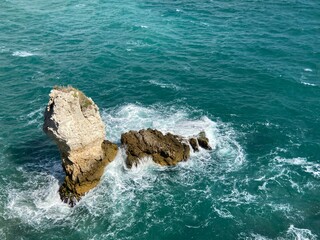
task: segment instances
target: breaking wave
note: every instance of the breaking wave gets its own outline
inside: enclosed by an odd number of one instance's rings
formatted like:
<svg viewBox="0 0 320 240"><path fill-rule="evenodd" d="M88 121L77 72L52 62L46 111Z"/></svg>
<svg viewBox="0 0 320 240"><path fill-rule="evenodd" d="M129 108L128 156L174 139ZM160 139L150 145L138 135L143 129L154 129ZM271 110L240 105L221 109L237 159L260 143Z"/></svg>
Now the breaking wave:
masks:
<svg viewBox="0 0 320 240"><path fill-rule="evenodd" d="M16 51L12 53L12 56L19 57L28 57L36 55L36 54L31 52L25 51Z"/></svg>
<svg viewBox="0 0 320 240"><path fill-rule="evenodd" d="M309 229L304 229L295 227L294 225L290 225L287 231L282 234L276 238L274 239L281 240L289 239L300 240L315 240L317 239L317 235L312 233ZM240 235L239 239L256 240L270 240L272 239L259 234L253 233L252 233L248 236L245 235L247 234L240 234Z"/></svg>
<svg viewBox="0 0 320 240"><path fill-rule="evenodd" d="M0 190L7 195L4 216L5 221L18 221L41 231L59 226L78 231L89 238L98 239L114 238L119 239L127 239L128 233L122 229L130 229L130 239L140 239L154 231L159 236L163 228L169 233L188 230L199 231L205 228L212 228L214 223L219 219L241 226L246 220L242 218L255 216L257 209L265 216L274 215L287 220L292 225L278 238L301 239L316 239L315 235L308 230L293 227L305 218L300 210L288 201L292 194L303 194L318 188L312 180L319 179L319 164L312 162L305 158L287 158L278 156L283 150L276 151L268 157L268 164L260 166L258 171L252 173L249 169L256 163L247 161L245 152L238 140L241 135L229 125L206 115L201 111L185 107L154 105L147 107L136 104L128 104L102 110L102 117L106 125L107 139L119 144L121 134L127 131L148 128L156 128L165 133L169 132L187 137L196 135L201 131L205 131L213 150L209 151L191 152L190 160L173 167L164 167L156 165L150 158L146 158L136 167L129 169L125 166L125 151L121 149L113 162L107 166L99 185L88 193L73 209L60 202L58 190L64 175L60 163L59 156L55 159L48 158L44 155L39 157L38 161L19 166L15 173L23 179L22 183L13 181L8 185L1 186ZM40 108L28 114L24 120L30 121L33 126L41 126ZM240 239L270 239L262 233L246 233L238 235ZM239 216L239 209L247 209L247 213ZM312 179L304 179L303 174L310 175ZM279 201L274 196L282 196L283 201ZM91 224L85 224L88 220Z"/></svg>
<svg viewBox="0 0 320 240"><path fill-rule="evenodd" d="M184 136L191 136L196 135L201 131L205 131L214 150L210 152L204 150L191 154L191 159L174 167L162 167L158 166L148 159L138 166L128 170L124 164L125 154L121 149L116 158L106 169L99 186L91 191L72 209L61 202L57 192L63 175L62 169L59 161L52 161L52 159L42 159L39 164L45 170L40 172L29 172L34 167L32 163L18 168L17 170L25 180L22 186L18 184L7 186L8 200L6 204L6 219L16 219L36 228L44 229L56 224L67 226L72 229L76 229L81 222L95 217L108 216L105 221L108 221L107 234L101 232L101 237L121 237L125 228L133 228L142 220L141 224L148 223L143 233L139 231L131 238L136 238L142 235L156 225L165 226L168 222L174 223L179 215L189 218L193 211L194 203L200 207L214 196L210 184L223 179L224 173L236 171L246 162L244 151L236 139L236 132L229 126L221 122L212 120L198 111L192 111L185 108L164 107L159 105L148 107L133 104L130 104L103 111L102 116L107 126L107 138L119 144L121 133L130 130L138 130L144 128L156 128L164 132L170 132ZM235 185L228 198L221 198L220 202L228 202L241 201L245 203L252 201L253 196L238 190ZM222 207L210 205L213 211L224 218L232 218L232 214ZM205 226L212 216L200 221L191 219L183 227ZM29 117L37 117L39 110L31 113ZM91 231L89 225L84 231L90 235ZM186 212L187 208L191 212Z"/></svg>

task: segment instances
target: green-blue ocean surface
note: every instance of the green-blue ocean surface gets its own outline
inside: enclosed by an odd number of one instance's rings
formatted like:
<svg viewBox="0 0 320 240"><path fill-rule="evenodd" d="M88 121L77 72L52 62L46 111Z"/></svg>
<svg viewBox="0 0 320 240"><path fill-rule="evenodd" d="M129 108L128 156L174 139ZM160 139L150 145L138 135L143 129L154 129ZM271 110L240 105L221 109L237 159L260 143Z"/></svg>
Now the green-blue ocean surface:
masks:
<svg viewBox="0 0 320 240"><path fill-rule="evenodd" d="M81 240L124 239L128 240L159 239L173 240L198 239L320 239L320 0L123 0L51 0L0 0L0 240L61 239ZM57 192L64 176L57 146L42 132L43 114L51 88L55 85L70 85L80 89L93 99L99 107L107 129L106 138L119 144L121 132L149 127L189 137L204 129L214 150L191 153L191 159L174 167L160 167L148 161L133 169L127 169L124 164L125 154L122 150L113 162L108 165L99 186L90 191L73 209L62 203Z"/></svg>

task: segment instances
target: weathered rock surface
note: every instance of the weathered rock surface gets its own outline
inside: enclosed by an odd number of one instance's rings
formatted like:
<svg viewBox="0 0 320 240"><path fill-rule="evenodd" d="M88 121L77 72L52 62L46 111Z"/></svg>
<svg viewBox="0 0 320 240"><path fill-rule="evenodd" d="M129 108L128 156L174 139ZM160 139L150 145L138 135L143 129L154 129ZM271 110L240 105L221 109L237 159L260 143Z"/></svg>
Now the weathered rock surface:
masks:
<svg viewBox="0 0 320 240"><path fill-rule="evenodd" d="M59 191L62 200L69 203L72 206L87 192L98 184L106 165L114 159L117 153L118 149L117 145L105 140L105 126L100 116L98 107L91 99L87 97L80 91L71 87L59 87L52 90L50 94L50 99L44 114L44 120L43 131L55 141L61 154L63 168L66 174L65 180Z"/></svg>
<svg viewBox="0 0 320 240"><path fill-rule="evenodd" d="M160 131L151 129L135 131L130 131L121 135L121 142L124 146L125 144L127 157L126 163L129 168L133 166L137 166L140 160L145 157L151 157L155 163L166 166L176 165L178 162L185 161L189 158L190 154L190 148L188 142L188 140L194 151L199 151L199 146L206 146L206 149L210 149L209 145L208 140L205 136L206 135L202 136L201 141L207 140L207 145L199 143L199 137L197 138L186 139L180 136L175 135L168 133L164 135Z"/></svg>
<svg viewBox="0 0 320 240"><path fill-rule="evenodd" d="M194 151L195 152L199 151L199 146L197 138L191 138L190 137L189 142L191 146Z"/></svg>
<svg viewBox="0 0 320 240"><path fill-rule="evenodd" d="M121 135L121 143L126 146L127 159L126 163L129 168L133 166L137 166L139 160L145 157L152 157L153 161L161 165L176 165L178 162L187 160L189 156L190 152L190 148L188 144L182 141L181 141L180 137L169 133L163 135L160 131L151 129L135 131L130 131Z"/></svg>
<svg viewBox="0 0 320 240"><path fill-rule="evenodd" d="M206 137L205 132L201 131L203 132L200 132L197 138L200 148L201 147L207 150L212 150L211 146L209 144L209 139Z"/></svg>
<svg viewBox="0 0 320 240"><path fill-rule="evenodd" d="M189 141L190 144L192 148L195 152L199 151L199 147L200 147L207 150L212 150L211 146L209 144L209 140L206 136L205 132L203 131L199 133L198 136L190 138Z"/></svg>

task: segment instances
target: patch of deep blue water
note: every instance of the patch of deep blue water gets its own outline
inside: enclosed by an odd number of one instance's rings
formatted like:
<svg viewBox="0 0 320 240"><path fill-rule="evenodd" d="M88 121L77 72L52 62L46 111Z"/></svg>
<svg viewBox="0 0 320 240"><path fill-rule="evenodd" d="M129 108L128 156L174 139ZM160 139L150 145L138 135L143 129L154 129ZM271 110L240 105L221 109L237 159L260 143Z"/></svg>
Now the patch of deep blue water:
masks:
<svg viewBox="0 0 320 240"><path fill-rule="evenodd" d="M93 0L87 1L42 1L2 0L0 6L0 239L317 239L320 235L320 103L320 24L320 3L314 0L284 1L232 0L226 1L204 0L156 1L152 0L114 1ZM107 138L119 144L121 132L150 127L164 131L189 136L205 130L215 150L208 152L192 153L190 161L171 168L157 167L148 158L137 168L128 171L124 165L125 153L121 151L114 162L106 168L101 184L86 195L78 205L72 209L61 203L57 191L64 177L57 148L42 132L43 113L51 86L69 84L80 88L98 104L107 127Z"/></svg>

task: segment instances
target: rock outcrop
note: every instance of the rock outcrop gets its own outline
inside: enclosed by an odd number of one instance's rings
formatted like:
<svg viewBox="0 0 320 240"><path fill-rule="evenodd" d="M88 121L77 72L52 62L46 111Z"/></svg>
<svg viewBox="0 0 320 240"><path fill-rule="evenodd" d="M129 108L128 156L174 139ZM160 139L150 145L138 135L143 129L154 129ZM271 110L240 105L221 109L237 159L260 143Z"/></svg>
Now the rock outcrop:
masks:
<svg viewBox="0 0 320 240"><path fill-rule="evenodd" d="M203 131L199 133L198 136L190 138L189 141L189 142L191 146L195 152L199 151L199 147L200 147L207 150L212 150L211 146L209 144L209 140L206 136L205 132Z"/></svg>
<svg viewBox="0 0 320 240"><path fill-rule="evenodd" d="M58 147L61 154L63 168L66 174L65 180L59 190L60 196L62 200L72 206L87 192L98 184L104 171L104 167L115 158L118 150L117 145L105 140L105 127L99 113L99 109L92 99L87 97L80 91L71 87L57 87L50 92L50 99L44 114L45 118L43 128L44 132L54 140Z"/></svg>
<svg viewBox="0 0 320 240"><path fill-rule="evenodd" d="M189 143L195 151L199 151L199 146L207 149L211 149L209 145L208 140L205 136L204 132L199 134L197 138L186 139L180 136L171 134L171 133L164 134L157 130L149 129L137 131L130 131L121 135L121 143L125 146L126 150L127 157L126 162L127 167L130 168L133 166L137 166L142 158L151 157L155 163L165 166L172 166L182 161L186 161L190 155L190 150ZM204 142L206 141L207 145Z"/></svg>
<svg viewBox="0 0 320 240"><path fill-rule="evenodd" d="M182 140L179 136L168 133L164 136L160 131L151 129L135 131L130 131L121 135L121 143L126 146L127 159L126 163L129 168L133 166L137 166L140 160L145 157L152 157L153 161L161 165L176 165L178 162L187 160L189 156L190 152L190 148L188 144Z"/></svg>

